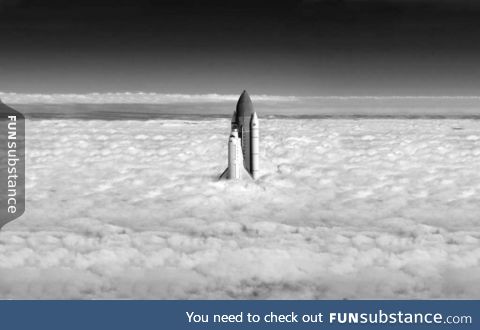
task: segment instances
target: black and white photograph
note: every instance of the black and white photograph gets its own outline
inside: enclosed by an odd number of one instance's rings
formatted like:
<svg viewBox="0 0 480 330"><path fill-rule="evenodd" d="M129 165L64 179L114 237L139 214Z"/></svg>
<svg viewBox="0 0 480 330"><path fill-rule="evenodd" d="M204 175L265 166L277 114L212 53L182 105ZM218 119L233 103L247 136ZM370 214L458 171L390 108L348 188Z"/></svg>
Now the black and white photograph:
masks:
<svg viewBox="0 0 480 330"><path fill-rule="evenodd" d="M0 219L0 299L245 300L480 299L480 2L464 0L81 0L0 0L0 113L20 113L25 118L2 123L2 138L17 136L0 155L2 215L22 208L17 217Z"/></svg>

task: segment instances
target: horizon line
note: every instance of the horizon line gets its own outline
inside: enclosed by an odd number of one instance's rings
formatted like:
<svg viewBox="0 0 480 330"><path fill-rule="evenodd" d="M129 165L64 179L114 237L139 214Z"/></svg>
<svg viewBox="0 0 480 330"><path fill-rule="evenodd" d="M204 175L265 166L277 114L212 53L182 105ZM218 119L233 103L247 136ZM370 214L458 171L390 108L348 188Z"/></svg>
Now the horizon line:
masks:
<svg viewBox="0 0 480 330"><path fill-rule="evenodd" d="M0 100L5 103L16 104L136 104L163 104L186 103L218 103L238 100L239 95L235 94L226 94L212 93L198 94L143 92L139 91L133 92L106 92L102 93L98 92L88 93L27 93L5 92L0 92ZM265 102L295 102L302 101L327 99L336 100L349 100L353 99L376 100L411 99L423 99L480 100L480 95L384 95L319 95L305 96L285 95L254 94L250 96L254 101Z"/></svg>

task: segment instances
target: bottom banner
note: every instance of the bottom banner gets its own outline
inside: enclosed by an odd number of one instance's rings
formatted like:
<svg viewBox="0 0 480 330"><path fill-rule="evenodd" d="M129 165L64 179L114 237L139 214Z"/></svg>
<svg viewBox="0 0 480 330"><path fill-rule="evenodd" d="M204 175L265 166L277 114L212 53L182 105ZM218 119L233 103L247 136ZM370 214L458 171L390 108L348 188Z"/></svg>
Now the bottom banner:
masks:
<svg viewBox="0 0 480 330"><path fill-rule="evenodd" d="M365 301L358 300L350 301L294 301L287 301L0 301L0 320L2 329L46 329L50 330L79 329L85 330L98 329L132 330L149 329L350 329L386 328L393 329L427 329L442 328L479 329L480 325L477 321L480 314L480 301Z"/></svg>

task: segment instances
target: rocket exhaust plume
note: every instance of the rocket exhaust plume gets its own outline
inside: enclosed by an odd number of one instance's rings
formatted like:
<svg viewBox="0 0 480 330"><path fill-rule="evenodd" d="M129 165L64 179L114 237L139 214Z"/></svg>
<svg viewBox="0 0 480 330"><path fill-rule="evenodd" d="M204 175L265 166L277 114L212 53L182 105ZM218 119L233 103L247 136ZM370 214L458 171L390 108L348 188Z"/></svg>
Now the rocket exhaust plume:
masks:
<svg viewBox="0 0 480 330"><path fill-rule="evenodd" d="M258 178L259 168L259 121L255 111L254 112L252 102L247 92L243 91L237 103L236 109L233 114L231 124L232 131L229 138L228 145L228 167L222 174L219 179L241 179L243 174L254 179Z"/></svg>

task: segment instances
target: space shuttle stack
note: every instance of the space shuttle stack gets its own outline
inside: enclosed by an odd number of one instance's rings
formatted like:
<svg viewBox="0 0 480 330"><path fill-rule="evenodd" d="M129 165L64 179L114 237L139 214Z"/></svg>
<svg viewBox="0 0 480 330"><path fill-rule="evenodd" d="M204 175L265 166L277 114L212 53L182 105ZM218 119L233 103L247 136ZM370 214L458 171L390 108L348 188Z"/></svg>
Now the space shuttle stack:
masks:
<svg viewBox="0 0 480 330"><path fill-rule="evenodd" d="M259 177L259 121L256 113L253 109L251 100L247 92L243 91L237 103L237 107L233 114L231 122L231 133L228 142L228 168L221 174L220 179L241 179L243 173L248 177L255 179Z"/></svg>

